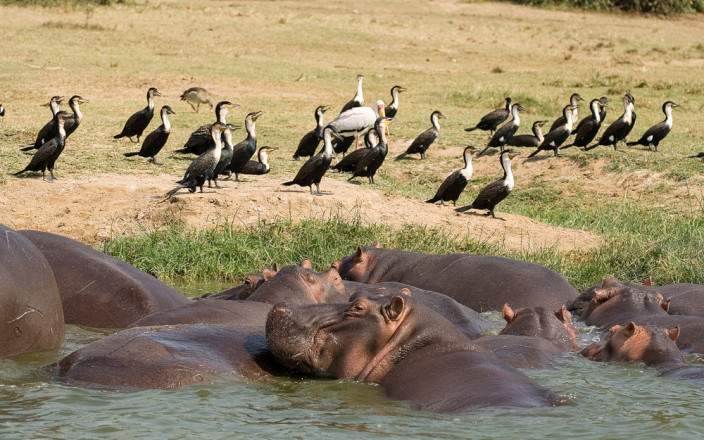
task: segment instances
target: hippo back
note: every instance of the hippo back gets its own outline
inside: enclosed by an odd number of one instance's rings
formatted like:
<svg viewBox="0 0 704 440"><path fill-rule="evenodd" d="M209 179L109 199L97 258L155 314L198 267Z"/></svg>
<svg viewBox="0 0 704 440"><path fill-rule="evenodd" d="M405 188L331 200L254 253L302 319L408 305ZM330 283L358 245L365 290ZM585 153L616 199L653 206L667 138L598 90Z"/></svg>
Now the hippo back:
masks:
<svg viewBox="0 0 704 440"><path fill-rule="evenodd" d="M266 303L242 300L203 299L198 301L194 301L173 309L154 313L147 316L133 323L130 327L165 325L188 324L212 324L264 327L271 305Z"/></svg>

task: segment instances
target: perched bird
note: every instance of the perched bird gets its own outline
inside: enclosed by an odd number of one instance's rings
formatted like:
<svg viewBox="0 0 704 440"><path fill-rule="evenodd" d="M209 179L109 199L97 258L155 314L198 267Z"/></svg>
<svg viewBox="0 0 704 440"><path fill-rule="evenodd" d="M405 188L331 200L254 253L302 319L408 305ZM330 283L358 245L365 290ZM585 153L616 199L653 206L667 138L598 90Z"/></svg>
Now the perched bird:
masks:
<svg viewBox="0 0 704 440"><path fill-rule="evenodd" d="M417 136L405 152L397 156L395 160L399 160L410 154L420 154L420 158L424 159L427 151L434 142L436 141L440 134L439 118L445 119L445 116L440 111L436 110L431 113L430 119L431 121L431 127L426 130Z"/></svg>
<svg viewBox="0 0 704 440"><path fill-rule="evenodd" d="M391 119L386 117L377 119L374 130L379 140L379 141L374 147L355 150L352 154L362 151L362 152L354 170L352 172L352 176L347 180L352 180L358 177L367 177L370 184L374 184L374 178L376 173L383 163L388 153L388 148L386 136L386 122Z"/></svg>
<svg viewBox="0 0 704 440"><path fill-rule="evenodd" d="M511 105L512 101L510 97L505 97L505 106L506 107L494 110L482 117L480 121L474 127L466 128L465 131L470 132L476 130L490 131L491 135L504 121L506 121L511 114Z"/></svg>
<svg viewBox="0 0 704 440"><path fill-rule="evenodd" d="M264 113L261 111L255 111L247 114L245 118L245 128L248 136L242 141L233 147L233 154L229 165L227 168L230 172L235 174L235 180L239 182L239 175L242 169L255 153L257 149L256 126L256 120Z"/></svg>
<svg viewBox="0 0 704 440"><path fill-rule="evenodd" d="M385 117L389 118L389 120L393 120L398 112L399 104L399 94L406 91L407 89L399 85L395 85L391 88L390 92L392 99L390 103L385 107Z"/></svg>
<svg viewBox="0 0 704 440"><path fill-rule="evenodd" d="M211 110L213 107L213 100L208 91L201 87L193 87L186 90L181 94L180 99L187 102L192 108L195 112L199 112L199 107L203 104L207 104Z"/></svg>
<svg viewBox="0 0 704 440"><path fill-rule="evenodd" d="M171 130L171 124L168 115L174 115L175 113L168 104L161 107L160 115L162 124L147 135L143 142L140 150L136 152L130 152L124 153L125 157L139 156L149 158L150 163L151 162L157 165L156 156L162 149L168 140Z"/></svg>
<svg viewBox="0 0 704 440"><path fill-rule="evenodd" d="M578 108L579 102L585 100L577 93L573 93L570 97L569 101L569 105L572 109L572 120L577 122L578 118ZM549 132L553 131L558 127L564 125L566 121L564 113L554 121L550 128Z"/></svg>
<svg viewBox="0 0 704 440"><path fill-rule="evenodd" d="M189 138L181 149L175 150L176 153L185 154L192 154L199 155L213 147L213 143L210 129L213 124L206 124L201 126L192 133ZM219 101L215 107L216 122L225 125L227 124L227 117L230 108L237 108L240 106L227 101Z"/></svg>
<svg viewBox="0 0 704 440"><path fill-rule="evenodd" d="M489 148L499 148L502 152L504 147L516 133L520 126L520 111L526 110L518 103L511 104L511 111L512 119L504 124L496 130L487 145L478 155L479 156L483 155Z"/></svg>
<svg viewBox="0 0 704 440"><path fill-rule="evenodd" d="M451 173L443 182L438 189L434 197L426 201L426 203L436 203L439 201L443 206L445 202L451 201L455 207L457 201L469 182L473 174L472 158L473 146L467 146L464 150L463 154L464 162L464 167Z"/></svg>
<svg viewBox="0 0 704 440"><path fill-rule="evenodd" d="M609 125L597 143L585 148L585 151L593 149L599 146L607 146L611 145L616 151L618 142L623 141L630 132L635 123L636 119L634 109L634 99L630 93L626 93L623 98L624 104L624 113L616 120Z"/></svg>
<svg viewBox="0 0 704 440"><path fill-rule="evenodd" d="M29 164L22 170L14 174L18 176L28 171L42 172L42 179L46 178L45 173L48 168L52 181L56 179L53 173L54 166L56 161L59 157L64 149L66 136L65 125L65 121L72 116L69 112L59 111L54 117L57 127L57 135L44 143L34 154Z"/></svg>
<svg viewBox="0 0 704 440"><path fill-rule="evenodd" d="M380 100L376 102L376 112L373 108L364 106L352 108L340 114L337 118L330 122L327 126L332 127L338 139L335 146L334 152L345 154L347 150L351 145L353 138L356 144L358 144L359 137L367 133L374 125L377 118L385 115L384 110L385 104Z"/></svg>
<svg viewBox="0 0 704 440"><path fill-rule="evenodd" d="M78 95L73 95L69 100L69 106L73 113L71 117L67 118L65 122L66 138L70 137L73 132L77 129L81 122L83 117L83 114L80 108L80 104L84 104L89 102L88 100Z"/></svg>
<svg viewBox="0 0 704 440"><path fill-rule="evenodd" d="M312 195L313 193L313 185L315 185L318 195L322 194L319 187L322 178L329 169L332 159L333 151L331 138L336 128L329 125L323 129L324 150L307 160L299 170L293 180L283 183L284 186L296 185L309 187Z"/></svg>
<svg viewBox="0 0 704 440"><path fill-rule="evenodd" d="M608 98L604 96L603 96L599 98L599 101L601 105L600 114L600 118L602 122L605 121L606 115L606 109L608 106Z"/></svg>
<svg viewBox="0 0 704 440"><path fill-rule="evenodd" d="M532 126L532 135L526 134L520 135L516 135L512 136L506 144L507 146L522 147L537 147L543 142L544 138L541 127L548 121L540 120L534 122Z"/></svg>
<svg viewBox="0 0 704 440"><path fill-rule="evenodd" d="M574 142L561 148L564 149L574 146L581 148L584 148L592 142L596 136L603 122L606 115L606 98L602 97L601 99L593 99L590 103L591 114L581 120L574 131L575 135Z"/></svg>
<svg viewBox="0 0 704 440"><path fill-rule="evenodd" d="M209 188L213 180L216 188L220 188L216 180L222 175L227 175L228 177L232 174L228 169L232 159L233 153L232 131L240 127L232 124L226 124L222 136L223 146L220 158L213 172L212 178L208 180Z"/></svg>
<svg viewBox="0 0 704 440"><path fill-rule="evenodd" d="M662 106L662 110L665 115L665 120L650 127L641 137L638 141L626 143L629 146L640 145L648 147L648 149L654 148L655 151L658 151L658 145L671 131L673 124L673 116L672 112L673 108L679 107L679 105L671 101L666 101Z"/></svg>
<svg viewBox="0 0 704 440"><path fill-rule="evenodd" d="M500 161L504 174L502 178L491 183L482 189L473 202L469 205L454 209L458 212L463 212L474 209L479 210L488 210L487 214L495 218L494 210L496 206L510 194L514 187L514 178L511 167L511 159L509 155L510 151L505 149L500 156Z"/></svg>
<svg viewBox="0 0 704 440"><path fill-rule="evenodd" d="M47 141L55 137L57 133L57 129L55 116L60 110L60 105L63 101L64 97L60 96L53 96L47 104L43 104L42 106L48 106L52 114L52 119L45 124L39 131L33 144L21 148L21 151L28 151L39 148Z"/></svg>
<svg viewBox="0 0 704 440"><path fill-rule="evenodd" d="M181 188L186 188L193 194L199 187L202 194L205 182L211 179L214 171L220 159L222 147L222 137L223 131L227 128L225 124L215 123L210 128L214 146L193 160L187 169L182 179L177 182L178 186L167 193L165 198L172 198Z"/></svg>
<svg viewBox="0 0 704 440"><path fill-rule="evenodd" d="M268 151L274 151L279 148L267 146L263 146L259 148L257 161L249 160L242 168L240 172L241 174L254 175L263 175L269 173L270 167L268 160Z"/></svg>
<svg viewBox="0 0 704 440"><path fill-rule="evenodd" d="M316 122L316 127L308 132L302 137L294 154L292 159L297 160L301 157L310 157L314 155L319 144L322 139L322 135L324 114L328 109L330 107L322 105L316 108L314 115Z"/></svg>
<svg viewBox="0 0 704 440"><path fill-rule="evenodd" d="M154 114L154 96L162 96L156 88L152 87L147 90L147 106L141 110L138 111L129 117L120 133L114 136L115 139L119 139L126 136L132 142L138 143L140 138L144 131L148 126ZM136 136L136 142L131 138Z"/></svg>
<svg viewBox="0 0 704 440"><path fill-rule="evenodd" d="M378 144L379 138L377 134L376 126L376 122L374 128L366 133L364 141L366 148L360 148L346 155L334 165L331 168L341 172L352 172L356 170L360 160L367 152L367 150L372 148ZM378 117L377 122L382 119ZM334 143L333 148L334 150Z"/></svg>
<svg viewBox="0 0 704 440"><path fill-rule="evenodd" d="M563 124L558 126L552 130L545 136L543 141L534 152L527 157L533 157L541 151L553 150L554 156L559 156L559 148L569 137L572 131L573 125L573 111L574 109L572 105L566 105L563 110L564 121Z"/></svg>
<svg viewBox="0 0 704 440"><path fill-rule="evenodd" d="M363 82L364 76L358 73L357 78L357 87L356 92L352 100L348 101L342 108L340 112L341 113L356 107L360 107L364 105L364 100L362 84Z"/></svg>

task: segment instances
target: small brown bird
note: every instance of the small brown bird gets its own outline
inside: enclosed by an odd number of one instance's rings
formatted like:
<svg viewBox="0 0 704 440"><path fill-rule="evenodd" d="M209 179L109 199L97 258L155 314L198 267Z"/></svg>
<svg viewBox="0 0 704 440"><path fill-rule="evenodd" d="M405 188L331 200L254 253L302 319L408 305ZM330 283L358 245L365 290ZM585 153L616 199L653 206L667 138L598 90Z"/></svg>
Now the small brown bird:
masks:
<svg viewBox="0 0 704 440"><path fill-rule="evenodd" d="M212 109L214 105L214 101L207 90L201 87L193 87L186 90L181 94L180 99L187 102L191 106L195 112L199 112L200 105L206 104Z"/></svg>

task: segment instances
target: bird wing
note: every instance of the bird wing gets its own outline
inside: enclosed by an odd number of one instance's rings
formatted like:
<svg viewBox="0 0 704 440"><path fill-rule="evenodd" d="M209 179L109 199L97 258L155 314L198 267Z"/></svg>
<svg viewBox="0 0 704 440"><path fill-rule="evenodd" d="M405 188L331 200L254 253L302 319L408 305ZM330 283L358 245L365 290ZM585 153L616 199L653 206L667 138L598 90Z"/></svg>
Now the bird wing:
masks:
<svg viewBox="0 0 704 440"><path fill-rule="evenodd" d="M417 136L408 148L407 147L406 153L409 154L417 153L421 151L422 147L426 147L433 143L437 139L438 135L437 131L433 128L429 128Z"/></svg>
<svg viewBox="0 0 704 440"><path fill-rule="evenodd" d="M436 192L435 199L443 196L447 190L453 186L461 176L460 171L455 171L448 176L447 176L440 186Z"/></svg>
<svg viewBox="0 0 704 440"><path fill-rule="evenodd" d="M514 135L518 128L519 127L514 126L512 122L508 122L500 127L494 134L489 142L488 146L494 147L504 145Z"/></svg>
<svg viewBox="0 0 704 440"><path fill-rule="evenodd" d="M503 109L497 109L490 112L482 117L478 125L487 125L496 126L500 124L506 120L510 114L507 110L502 108Z"/></svg>
<svg viewBox="0 0 704 440"><path fill-rule="evenodd" d="M533 135L523 134L525 135L520 135L512 136L507 143L507 145L521 147L537 147L540 143L537 137Z"/></svg>
<svg viewBox="0 0 704 440"><path fill-rule="evenodd" d="M356 107L343 112L334 120L328 124L334 128L341 133L352 131L359 131L365 128L373 125L377 117L376 113L371 107Z"/></svg>
<svg viewBox="0 0 704 440"><path fill-rule="evenodd" d="M140 149L140 153L148 153L155 147L157 147L163 133L163 124L156 129L149 133L145 138Z"/></svg>
<svg viewBox="0 0 704 440"><path fill-rule="evenodd" d="M303 164L292 181L296 182L300 181L310 176L319 166L323 164L325 159L323 154L319 154L312 157Z"/></svg>
<svg viewBox="0 0 704 440"><path fill-rule="evenodd" d="M41 166L53 156L56 152L59 145L56 139L52 138L43 144L37 151L32 158L29 165L28 164L28 169L34 169Z"/></svg>
<svg viewBox="0 0 704 440"><path fill-rule="evenodd" d="M569 137L570 132L563 125L551 131L545 136L543 141L539 147L541 149L550 149L558 147Z"/></svg>
<svg viewBox="0 0 704 440"><path fill-rule="evenodd" d="M502 200L507 192L507 188L505 187L503 179L499 179L485 186L476 197L472 204L473 209L488 209L492 208Z"/></svg>
<svg viewBox="0 0 704 440"><path fill-rule="evenodd" d="M551 132L558 128L566 123L566 119L565 119L564 115L562 115L555 120L551 126L549 132Z"/></svg>
<svg viewBox="0 0 704 440"><path fill-rule="evenodd" d="M148 125L149 119L148 120L149 111L147 107L143 109L138 111L131 115L125 123L123 130L123 132L126 130L135 130L139 127Z"/></svg>
<svg viewBox="0 0 704 440"><path fill-rule="evenodd" d="M647 144L651 142L657 138L663 138L662 133L668 134L666 133L669 132L669 128L665 122L661 122L652 126L643 134L638 142L642 144Z"/></svg>

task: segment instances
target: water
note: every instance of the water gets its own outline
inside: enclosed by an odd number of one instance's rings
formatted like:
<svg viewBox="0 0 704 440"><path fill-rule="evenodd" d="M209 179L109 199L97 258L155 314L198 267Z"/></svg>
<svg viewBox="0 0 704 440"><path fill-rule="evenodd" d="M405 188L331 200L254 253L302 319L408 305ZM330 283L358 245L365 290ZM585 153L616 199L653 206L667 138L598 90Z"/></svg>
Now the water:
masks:
<svg viewBox="0 0 704 440"><path fill-rule="evenodd" d="M60 353L27 356L17 359L0 361L0 439L180 439L200 437L206 439L261 438L304 439L319 438L353 439L378 438L494 439L498 438L545 439L621 439L637 435L639 440L704 438L704 384L700 382L676 381L657 377L654 371L639 365L619 365L594 363L575 355L567 356L555 370L528 372L533 378L569 399L570 403L561 407L524 410L485 410L463 415L440 415L417 412L384 398L376 386L339 381L298 381L278 379L266 384L243 381L224 381L210 386L196 386L174 391L154 390L125 393L72 388L54 382L42 367L105 334L69 325L66 341ZM580 329L584 342L597 338L590 329ZM501 327L499 316L495 314L490 317Z"/></svg>

